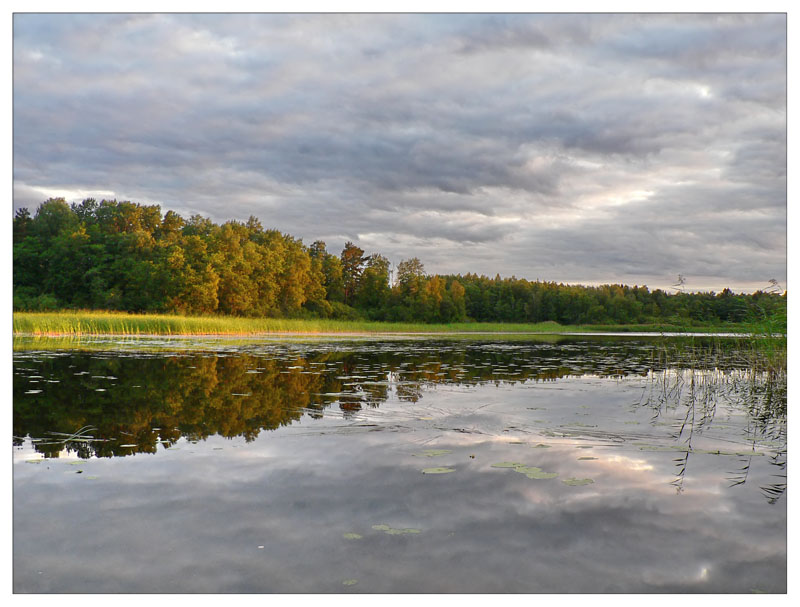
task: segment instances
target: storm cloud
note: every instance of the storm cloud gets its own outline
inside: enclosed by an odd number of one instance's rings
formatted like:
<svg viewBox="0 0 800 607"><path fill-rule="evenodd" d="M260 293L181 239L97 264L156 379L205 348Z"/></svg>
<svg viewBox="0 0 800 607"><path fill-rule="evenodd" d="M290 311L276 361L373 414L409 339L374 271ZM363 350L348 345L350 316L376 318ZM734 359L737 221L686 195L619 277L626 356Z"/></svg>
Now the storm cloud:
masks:
<svg viewBox="0 0 800 607"><path fill-rule="evenodd" d="M589 284L620 282L666 288L682 273L690 290L754 290L774 278L786 286L786 15L702 14L350 15L16 14L14 20L14 207L34 208L49 196L113 198L163 206L187 216L198 213L219 222L250 217L310 242L321 238L337 253L347 239L398 262L417 255L430 273L480 273Z"/></svg>

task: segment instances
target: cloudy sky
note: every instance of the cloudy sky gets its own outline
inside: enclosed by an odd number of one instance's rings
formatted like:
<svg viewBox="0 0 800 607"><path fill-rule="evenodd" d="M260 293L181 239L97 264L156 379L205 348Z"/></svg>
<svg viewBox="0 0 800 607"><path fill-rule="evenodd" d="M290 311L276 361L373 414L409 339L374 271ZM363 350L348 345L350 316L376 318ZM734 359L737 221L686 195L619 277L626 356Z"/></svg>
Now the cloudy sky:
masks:
<svg viewBox="0 0 800 607"><path fill-rule="evenodd" d="M689 290L754 290L774 278L786 287L786 17L782 15L283 15L115 15L17 14L13 20L14 207L34 208L49 196L112 198L159 205L188 217L196 212L218 222L257 216L263 224L312 242L321 238L337 254L347 240L396 262L416 255L430 273L479 273L591 284L618 282L668 288L681 273Z"/></svg>

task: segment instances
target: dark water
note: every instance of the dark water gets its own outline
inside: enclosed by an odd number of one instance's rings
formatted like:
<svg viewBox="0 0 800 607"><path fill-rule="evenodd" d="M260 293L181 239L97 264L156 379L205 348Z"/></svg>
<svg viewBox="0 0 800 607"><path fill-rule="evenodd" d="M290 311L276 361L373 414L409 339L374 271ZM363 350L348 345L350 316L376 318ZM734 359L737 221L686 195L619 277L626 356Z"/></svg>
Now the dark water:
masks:
<svg viewBox="0 0 800 607"><path fill-rule="evenodd" d="M15 592L303 592L480 593L787 592L786 383L744 369L736 352L661 356L661 340L582 338L549 341L323 341L304 343L210 340L91 341L92 350L37 351L21 340L14 356L14 412L13 577Z"/></svg>

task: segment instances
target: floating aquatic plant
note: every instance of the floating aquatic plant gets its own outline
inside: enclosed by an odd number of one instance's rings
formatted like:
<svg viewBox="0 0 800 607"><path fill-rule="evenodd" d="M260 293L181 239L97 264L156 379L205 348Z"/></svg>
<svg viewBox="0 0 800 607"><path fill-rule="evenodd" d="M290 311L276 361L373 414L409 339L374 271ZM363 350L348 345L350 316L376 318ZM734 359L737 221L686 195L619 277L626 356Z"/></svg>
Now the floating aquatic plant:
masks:
<svg viewBox="0 0 800 607"><path fill-rule="evenodd" d="M516 468L524 466L524 464L520 462L513 462L503 461L505 462L500 462L492 464L491 463L491 467L498 468Z"/></svg>
<svg viewBox="0 0 800 607"><path fill-rule="evenodd" d="M360 534L352 532L347 532L349 533L344 533L343 536L346 539L351 540L355 540L362 539L362 537Z"/></svg>
<svg viewBox="0 0 800 607"><path fill-rule="evenodd" d="M695 449L694 448L690 450L692 453L703 454L715 455L738 456L749 456L754 455L758 456L762 456L765 454L762 452L750 451L729 451L717 450Z"/></svg>
<svg viewBox="0 0 800 607"><path fill-rule="evenodd" d="M456 471L452 468L442 467L433 467L431 468L426 468L421 470L423 474L444 474Z"/></svg>
<svg viewBox="0 0 800 607"><path fill-rule="evenodd" d="M563 483L570 486L579 486L591 484L594 482L592 479L586 478L581 479L575 478L569 478L567 479L562 479Z"/></svg>
<svg viewBox="0 0 800 607"><path fill-rule="evenodd" d="M389 535L417 534L421 533L421 530L413 528L403 528L405 529L394 528L388 525L384 524L380 524L376 525L371 525L374 530L382 531Z"/></svg>
<svg viewBox="0 0 800 607"><path fill-rule="evenodd" d="M544 479L555 478L557 475L557 473L552 473L544 472L541 468L535 467L520 466L515 468L515 471L524 474L531 479Z"/></svg>
<svg viewBox="0 0 800 607"><path fill-rule="evenodd" d="M342 584L346 586L351 586L357 584L358 580L354 579L343 580Z"/></svg>
<svg viewBox="0 0 800 607"><path fill-rule="evenodd" d="M499 463L492 464L491 467L500 468L511 468L520 473L524 474L532 479L541 479L556 478L557 473L544 472L540 467L526 466L525 464L518 462L497 462Z"/></svg>
<svg viewBox="0 0 800 607"><path fill-rule="evenodd" d="M388 535L416 534L422 533L419 529L410 528L400 529L391 528L385 531Z"/></svg>
<svg viewBox="0 0 800 607"><path fill-rule="evenodd" d="M424 457L435 457L451 453L451 450L441 449L428 449L418 453L414 453L413 456Z"/></svg>

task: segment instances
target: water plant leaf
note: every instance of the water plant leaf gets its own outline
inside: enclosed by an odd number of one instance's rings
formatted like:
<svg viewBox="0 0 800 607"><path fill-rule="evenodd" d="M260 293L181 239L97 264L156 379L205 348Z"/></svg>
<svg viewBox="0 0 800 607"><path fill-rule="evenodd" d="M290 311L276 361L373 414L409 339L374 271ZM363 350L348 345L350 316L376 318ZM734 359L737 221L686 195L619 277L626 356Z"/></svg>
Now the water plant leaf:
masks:
<svg viewBox="0 0 800 607"><path fill-rule="evenodd" d="M592 479L586 478L581 479L577 478L569 478L567 479L562 479L563 483L570 486L579 486L591 484L594 482Z"/></svg>
<svg viewBox="0 0 800 607"><path fill-rule="evenodd" d="M540 444L532 445L532 448L549 448L552 446L550 445L539 443Z"/></svg>
<svg viewBox="0 0 800 607"><path fill-rule="evenodd" d="M661 452L665 452L680 451L685 453L689 451L688 447L672 445L664 446L643 444L639 445L639 449L645 451Z"/></svg>
<svg viewBox="0 0 800 607"><path fill-rule="evenodd" d="M388 525L382 524L372 525L372 528L379 531L382 531L389 535L419 534L421 533L421 530L413 528L403 528L405 529L394 528Z"/></svg>
<svg viewBox="0 0 800 607"><path fill-rule="evenodd" d="M432 468L426 468L421 470L423 474L444 474L456 471L452 468L440 467L434 467Z"/></svg>
<svg viewBox="0 0 800 607"><path fill-rule="evenodd" d="M388 535L416 534L422 533L419 529L410 528L402 529L391 528L385 531Z"/></svg>
<svg viewBox="0 0 800 607"><path fill-rule="evenodd" d="M491 463L491 467L496 468L516 468L524 466L524 464L520 462L512 462L504 461L492 464Z"/></svg>
<svg viewBox="0 0 800 607"><path fill-rule="evenodd" d="M582 456L584 457L579 457L578 460L595 460L599 459L597 457L589 456Z"/></svg>
<svg viewBox="0 0 800 607"><path fill-rule="evenodd" d="M358 580L354 579L343 580L342 584L346 586L351 586L357 584Z"/></svg>
<svg viewBox="0 0 800 607"><path fill-rule="evenodd" d="M542 469L538 467L530 466L519 465L514 467L514 470L523 474L528 474L537 473L542 471Z"/></svg>
<svg viewBox="0 0 800 607"><path fill-rule="evenodd" d="M418 453L411 454L414 456L423 457L435 457L451 453L453 450L439 449L428 449Z"/></svg>
<svg viewBox="0 0 800 607"><path fill-rule="evenodd" d="M718 450L696 449L692 448L691 451L692 453L703 454L715 455L736 456L763 455L765 455L761 452L749 451L730 451Z"/></svg>
<svg viewBox="0 0 800 607"><path fill-rule="evenodd" d="M544 472L541 468L535 467L528 467L522 466L515 468L515 471L524 474L531 479L546 479L555 478L557 475L557 473L552 473Z"/></svg>
<svg viewBox="0 0 800 607"><path fill-rule="evenodd" d="M355 540L362 539L362 537L360 534L352 532L348 532L343 534L343 538L350 540Z"/></svg>

